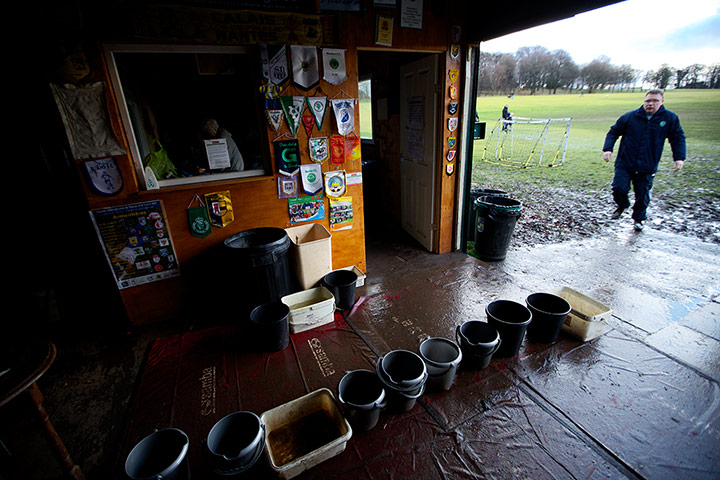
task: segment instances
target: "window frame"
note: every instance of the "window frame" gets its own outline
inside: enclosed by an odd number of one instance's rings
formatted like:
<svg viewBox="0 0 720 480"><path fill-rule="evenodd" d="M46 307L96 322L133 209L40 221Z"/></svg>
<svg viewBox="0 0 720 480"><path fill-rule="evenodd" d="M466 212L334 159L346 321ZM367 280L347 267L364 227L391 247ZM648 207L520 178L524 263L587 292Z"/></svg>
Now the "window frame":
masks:
<svg viewBox="0 0 720 480"><path fill-rule="evenodd" d="M373 145L375 143L374 139L375 135L375 122L374 107L372 97L372 74L368 74L361 76L358 80L358 92L359 92L359 88L360 83L367 81L370 85L370 105L371 107L370 122L372 134L372 137L368 138L363 138L360 133L361 143L369 144ZM359 107L359 93L358 94L358 109Z"/></svg>
<svg viewBox="0 0 720 480"><path fill-rule="evenodd" d="M190 54L234 54L249 55L253 53L252 48L244 46L188 45L143 44L106 43L103 47L107 68L122 122L122 127L130 148L129 154L132 160L137 178L142 180L139 184L140 190L149 190L142 161L142 156L135 135L129 111L114 55L116 53L167 53ZM254 169L235 172L216 173L187 177L168 179L157 179L160 191L164 188L213 182L251 178L260 178L268 176L266 169Z"/></svg>

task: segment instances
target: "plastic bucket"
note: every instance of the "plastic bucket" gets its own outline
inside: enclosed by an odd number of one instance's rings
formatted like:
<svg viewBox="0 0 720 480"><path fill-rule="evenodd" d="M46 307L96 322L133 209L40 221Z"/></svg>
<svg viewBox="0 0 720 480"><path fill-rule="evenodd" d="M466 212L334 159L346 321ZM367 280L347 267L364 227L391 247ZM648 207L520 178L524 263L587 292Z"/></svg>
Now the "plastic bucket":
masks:
<svg viewBox="0 0 720 480"><path fill-rule="evenodd" d="M373 428L377 424L381 410L386 407L386 393L383 385L376 373L368 370L354 370L346 373L338 384L338 399L343 407L346 417L355 431L367 431Z"/></svg>
<svg viewBox="0 0 720 480"><path fill-rule="evenodd" d="M378 369L384 376L395 390L404 391L411 391L416 389L426 381L428 373L425 363L421 357L417 354L408 350L395 350L378 359Z"/></svg>
<svg viewBox="0 0 720 480"><path fill-rule="evenodd" d="M486 368L489 364L493 355L499 348L501 344L501 338L496 328L488 323L475 320L465 322L456 328L456 336L461 348L463 352L463 366L472 369L479 369Z"/></svg>
<svg viewBox="0 0 720 480"><path fill-rule="evenodd" d="M257 345L264 351L281 351L289 345L289 328L288 319L290 310L287 305L278 301L257 306L250 314L250 318L252 326L252 332L257 340Z"/></svg>
<svg viewBox="0 0 720 480"><path fill-rule="evenodd" d="M425 390L425 382L418 388L409 392L398 391L391 388L388 391L388 399L387 408L391 411L400 413L401 412L405 412L410 410L415 406L417 399L423 395Z"/></svg>
<svg viewBox="0 0 720 480"><path fill-rule="evenodd" d="M501 341L501 345L495 353L496 357L515 357L518 353L528 327L532 319L532 313L526 306L516 302L508 300L497 300L490 303L486 308L486 313L489 324L493 325L497 330L500 336Z"/></svg>
<svg viewBox="0 0 720 480"><path fill-rule="evenodd" d="M516 223L521 214L522 205L518 200L497 196L484 196L478 198L475 202L477 217L475 228L475 251L480 259L491 261L499 261L505 259Z"/></svg>
<svg viewBox="0 0 720 480"><path fill-rule="evenodd" d="M438 337L431 337L422 341L419 347L419 354L425 363L428 372L427 385L429 389L439 391L448 391L453 384L457 370L462 360L463 356L461 349L456 343L449 339Z"/></svg>
<svg viewBox="0 0 720 480"><path fill-rule="evenodd" d="M265 431L264 426L257 415L248 411L239 411L225 416L212 427L203 443L207 460L215 472L223 474L235 474L243 472L253 466L262 453L264 446Z"/></svg>
<svg viewBox="0 0 720 480"><path fill-rule="evenodd" d="M292 293L290 260L289 249L292 243L285 230L280 228L264 227L243 231L227 237L224 241L223 270L229 272L224 274L229 291L228 295L232 298L237 298L238 293L242 296L247 314L256 305L278 301L284 296Z"/></svg>
<svg viewBox="0 0 720 480"><path fill-rule="evenodd" d="M125 463L125 470L128 477L133 480L187 480L189 476L187 457L189 442L188 436L181 430L173 428L157 430L140 441L130 452Z"/></svg>
<svg viewBox="0 0 720 480"><path fill-rule="evenodd" d="M357 278L357 274L351 270L336 270L325 275L323 281L327 288L332 292L335 299L336 308L343 310L350 310L354 304Z"/></svg>
<svg viewBox="0 0 720 480"><path fill-rule="evenodd" d="M549 344L556 342L560 331L565 320L571 309L571 305L563 297L548 293L536 293L529 295L526 299L526 305L532 313L532 321L528 327L527 334L529 342Z"/></svg>

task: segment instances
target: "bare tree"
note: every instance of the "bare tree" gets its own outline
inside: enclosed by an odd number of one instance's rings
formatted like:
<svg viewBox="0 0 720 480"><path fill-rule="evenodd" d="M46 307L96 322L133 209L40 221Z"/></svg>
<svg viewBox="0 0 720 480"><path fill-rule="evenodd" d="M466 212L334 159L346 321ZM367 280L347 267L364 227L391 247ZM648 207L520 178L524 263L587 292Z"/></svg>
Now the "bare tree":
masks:
<svg viewBox="0 0 720 480"><path fill-rule="evenodd" d="M550 58L546 80L545 87L553 93L556 93L558 88L571 86L579 75L579 69L568 52L564 50L560 49L549 52Z"/></svg>
<svg viewBox="0 0 720 480"><path fill-rule="evenodd" d="M547 48L540 46L522 47L517 51L516 55L518 70L518 79L521 86L530 89L530 94L533 94L545 85L550 63L550 55Z"/></svg>
<svg viewBox="0 0 720 480"><path fill-rule="evenodd" d="M606 56L600 56L581 68L581 75L583 82L588 88L588 92L591 93L595 90L600 89L612 84L615 76L615 69L610 63L610 59Z"/></svg>
<svg viewBox="0 0 720 480"><path fill-rule="evenodd" d="M646 74L645 79L646 82L650 83L659 88L664 89L669 85L675 74L675 70L667 64L663 64L657 71L650 71Z"/></svg>

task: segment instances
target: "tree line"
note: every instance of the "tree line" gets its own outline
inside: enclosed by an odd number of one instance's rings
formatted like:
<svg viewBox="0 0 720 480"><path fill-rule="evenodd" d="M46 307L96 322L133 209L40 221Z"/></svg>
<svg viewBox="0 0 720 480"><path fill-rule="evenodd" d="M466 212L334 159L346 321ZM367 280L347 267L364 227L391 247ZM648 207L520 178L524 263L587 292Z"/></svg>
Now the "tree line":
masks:
<svg viewBox="0 0 720 480"><path fill-rule="evenodd" d="M490 93L506 93L513 92L517 89L523 89L532 94L546 90L550 93L556 93L558 89L571 90L585 90L589 93L599 90L620 90L632 88L644 73L628 64L614 65L607 56L601 56L580 67L565 50L560 49L551 51L543 46L520 47L515 54L480 52L478 75L478 91ZM678 70L664 63L657 71L647 71L642 78L644 82L663 89L670 87L679 88L720 88L720 63L709 66L695 64Z"/></svg>

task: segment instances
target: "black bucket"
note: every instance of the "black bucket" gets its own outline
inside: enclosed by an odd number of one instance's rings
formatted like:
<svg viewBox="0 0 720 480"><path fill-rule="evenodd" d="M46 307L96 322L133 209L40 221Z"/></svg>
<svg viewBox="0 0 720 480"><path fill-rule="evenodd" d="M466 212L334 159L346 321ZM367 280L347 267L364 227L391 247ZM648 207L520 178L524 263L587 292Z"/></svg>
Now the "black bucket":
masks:
<svg viewBox="0 0 720 480"><path fill-rule="evenodd" d="M264 351L269 351L273 352L282 350L289 345L289 326L288 319L290 311L288 306L281 302L273 302L257 306L251 313L250 318L254 337L257 341L257 345Z"/></svg>
<svg viewBox="0 0 720 480"><path fill-rule="evenodd" d="M488 323L494 326L500 335L501 345L496 352L494 356L501 357L513 357L517 356L528 326L531 322L532 318L532 313L526 306L516 302L508 300L497 300L490 303L486 308L486 312Z"/></svg>
<svg viewBox="0 0 720 480"><path fill-rule="evenodd" d="M475 205L477 216L475 232L475 251L480 259L490 261L499 261L505 259L510 242L518 219L522 211L522 204L517 200L496 196L485 196L477 199Z"/></svg>
<svg viewBox="0 0 720 480"><path fill-rule="evenodd" d="M292 242L284 229L268 227L263 227L240 232L226 238L224 242L225 252L221 267L229 297L228 302L240 297L243 301L246 315L257 305L278 301L292 292L289 250Z"/></svg>
<svg viewBox="0 0 720 480"><path fill-rule="evenodd" d="M254 465L264 450L265 428L257 414L247 411L238 411L225 416L212 427L203 443L206 459L216 473L223 475L234 475L246 471Z"/></svg>
<svg viewBox="0 0 720 480"><path fill-rule="evenodd" d="M127 458L125 464L126 475L133 480L189 480L189 470L187 458L189 443L188 436L181 430L173 428L168 428L161 430L157 430L143 439L132 449Z"/></svg>
<svg viewBox="0 0 720 480"><path fill-rule="evenodd" d="M496 328L488 323L475 320L465 322L456 328L456 337L463 353L463 367L470 369L481 369L486 368L489 364L493 355L499 349L501 342L500 336Z"/></svg>
<svg viewBox="0 0 720 480"><path fill-rule="evenodd" d="M357 277L357 275L354 271L348 270L337 270L329 273L324 276L323 282L333 295L335 299L336 308L343 310L349 310L354 306Z"/></svg>
<svg viewBox="0 0 720 480"><path fill-rule="evenodd" d="M556 342L560 331L567 315L571 311L571 306L566 300L559 296L548 293L536 293L529 295L526 299L527 306L532 313L532 321L528 327L527 331L528 341L536 343L550 344Z"/></svg>
<svg viewBox="0 0 720 480"><path fill-rule="evenodd" d="M338 399L342 406L344 412L354 431L367 431L376 426L381 411L386 405L386 393L383 385L376 373L368 370L354 370L346 373L338 384Z"/></svg>

